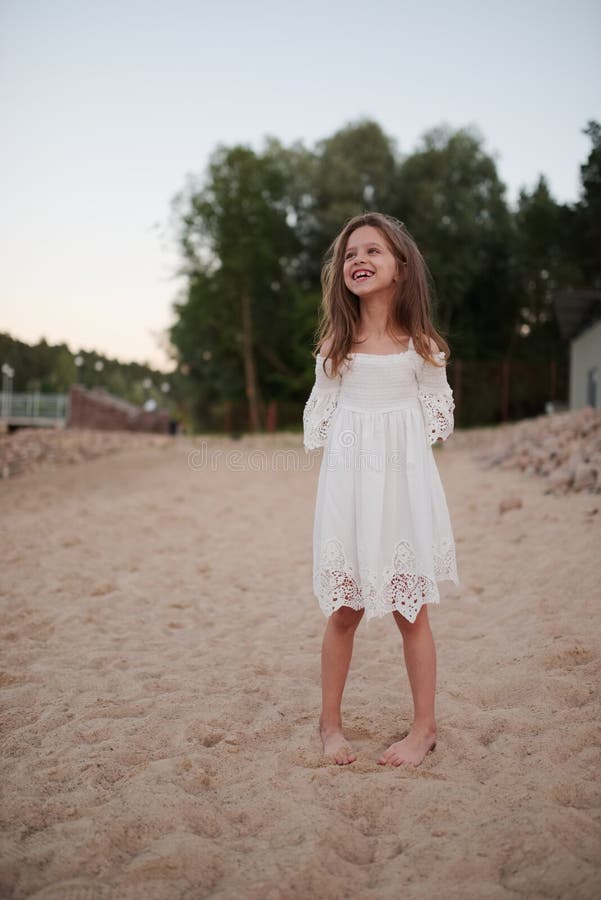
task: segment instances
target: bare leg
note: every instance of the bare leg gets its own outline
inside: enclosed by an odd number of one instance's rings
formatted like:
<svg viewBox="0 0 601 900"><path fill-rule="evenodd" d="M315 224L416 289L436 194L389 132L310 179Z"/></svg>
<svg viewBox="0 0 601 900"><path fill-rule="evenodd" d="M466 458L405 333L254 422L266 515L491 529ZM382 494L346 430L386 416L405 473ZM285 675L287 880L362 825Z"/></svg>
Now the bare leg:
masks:
<svg viewBox="0 0 601 900"><path fill-rule="evenodd" d="M404 655L414 704L414 720L409 733L403 740L394 743L380 756L379 763L395 765L407 764L417 766L421 763L427 752L436 745L435 699L436 675L436 652L427 612L427 605L423 604L414 623L410 623L397 610L393 613L397 625L402 634Z"/></svg>
<svg viewBox="0 0 601 900"><path fill-rule="evenodd" d="M319 729L325 754L341 765L352 763L356 758L342 731L341 703L352 654L355 632L365 610L356 611L348 607L341 607L328 618L322 645L321 663L322 667L322 710L319 722Z"/></svg>

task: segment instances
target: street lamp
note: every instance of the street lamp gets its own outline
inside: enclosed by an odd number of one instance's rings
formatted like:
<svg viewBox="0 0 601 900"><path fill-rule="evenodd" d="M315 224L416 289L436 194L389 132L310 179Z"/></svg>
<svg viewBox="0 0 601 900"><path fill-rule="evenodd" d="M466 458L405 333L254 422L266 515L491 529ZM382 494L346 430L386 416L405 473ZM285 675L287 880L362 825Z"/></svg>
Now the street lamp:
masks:
<svg viewBox="0 0 601 900"><path fill-rule="evenodd" d="M76 367L76 383L79 384L81 383L81 369L84 363L84 358L78 354L74 359L74 363Z"/></svg>
<svg viewBox="0 0 601 900"><path fill-rule="evenodd" d="M102 360L97 360L94 364L94 368L96 372L100 373L102 372L104 368L104 364Z"/></svg>
<svg viewBox="0 0 601 900"><path fill-rule="evenodd" d="M4 363L1 368L2 374L2 401L1 406L3 418L7 418L9 414L10 404L10 399L12 391L12 380L14 376L14 370L8 363Z"/></svg>
<svg viewBox="0 0 601 900"><path fill-rule="evenodd" d="M153 407L152 404L156 405L155 401L151 398L150 399L148 395L153 386L153 383L150 377L145 377L142 381L142 385L144 393L143 408L147 411L153 411Z"/></svg>

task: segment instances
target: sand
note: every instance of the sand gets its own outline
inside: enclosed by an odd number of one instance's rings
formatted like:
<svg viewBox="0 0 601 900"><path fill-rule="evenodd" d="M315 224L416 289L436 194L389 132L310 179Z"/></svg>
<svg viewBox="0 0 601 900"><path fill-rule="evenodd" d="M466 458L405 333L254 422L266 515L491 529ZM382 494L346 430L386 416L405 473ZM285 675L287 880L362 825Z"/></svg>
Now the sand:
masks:
<svg viewBox="0 0 601 900"><path fill-rule="evenodd" d="M461 587L441 584L441 603L429 610L437 648L437 747L417 769L378 766L380 752L408 730L412 709L400 635L391 617L360 624L344 702L345 727L359 758L342 768L323 759L316 729L320 700L320 649L325 620L311 591L312 520L320 456L306 457L297 434L231 440L183 438L1 481L2 728L2 898L48 900L242 898L273 900L315 898L442 899L565 898L576 900L601 896L601 730L599 717L601 497L588 494L545 495L545 479L512 471L483 469L458 434L435 450L453 522ZM523 505L500 512L499 503L517 497ZM273 455L278 447L288 453L286 466Z"/></svg>

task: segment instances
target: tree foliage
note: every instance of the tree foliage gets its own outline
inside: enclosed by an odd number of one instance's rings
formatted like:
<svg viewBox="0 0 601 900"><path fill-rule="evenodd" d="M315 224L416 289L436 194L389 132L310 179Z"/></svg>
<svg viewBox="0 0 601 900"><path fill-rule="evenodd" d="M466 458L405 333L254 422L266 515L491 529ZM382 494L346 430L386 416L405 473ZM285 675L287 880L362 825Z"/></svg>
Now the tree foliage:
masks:
<svg viewBox="0 0 601 900"><path fill-rule="evenodd" d="M601 124L591 120L583 131L591 140L592 148L586 161L581 167L581 197L575 208L576 227L575 232L578 245L573 248L574 255L581 263L582 282L587 286L601 289Z"/></svg>
<svg viewBox="0 0 601 900"><path fill-rule="evenodd" d="M588 123L593 150L582 170L583 196L574 207L556 204L543 177L531 192L522 189L516 209L511 211L494 160L477 130L437 127L427 132L413 153L403 156L377 123L366 119L348 124L310 149L298 142L287 148L274 138L267 138L261 152L242 146L218 147L202 180L177 198L182 256L188 287L178 304L170 338L196 381L199 406L246 397L258 427L262 425L268 401L300 401L311 383L313 362L309 352L315 332L320 295L320 272L326 248L347 218L372 208L403 219L424 253L436 286L434 325L448 337L457 358L498 360L513 357L548 359L565 356L551 303L554 290L598 278L599 176L599 125Z"/></svg>
<svg viewBox="0 0 601 900"><path fill-rule="evenodd" d="M179 316L170 333L173 343L186 353L192 373L204 381L203 400L237 398L244 390L257 428L263 425L265 417L265 394L298 388L298 375L291 337L303 331L308 318L296 278L296 261L302 246L293 225L298 221L294 203L303 200L296 181L288 182L289 167L282 147L273 139L260 156L248 147L217 148L210 161L204 186L175 199L182 211L180 241L189 280L187 301L176 306Z"/></svg>
<svg viewBox="0 0 601 900"><path fill-rule="evenodd" d="M400 165L398 170L395 214L404 221L420 246L434 278L438 300L436 312L440 327L453 341L456 354L472 357L501 354L507 344L515 315L515 303L509 284L509 267L511 219L505 200L505 188L499 179L494 161L484 150L482 138L475 132L463 129L453 132L444 126L426 133L420 147Z"/></svg>

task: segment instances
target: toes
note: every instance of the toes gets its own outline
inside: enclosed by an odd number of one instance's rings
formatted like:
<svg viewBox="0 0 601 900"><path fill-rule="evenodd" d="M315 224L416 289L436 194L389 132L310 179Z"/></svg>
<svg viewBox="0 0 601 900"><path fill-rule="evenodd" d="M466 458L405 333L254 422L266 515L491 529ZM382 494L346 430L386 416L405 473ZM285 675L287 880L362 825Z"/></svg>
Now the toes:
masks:
<svg viewBox="0 0 601 900"><path fill-rule="evenodd" d="M411 761L407 759L402 755L398 753L393 753L387 756L389 757L384 757L379 761L384 764L392 765L396 767L403 765L415 765Z"/></svg>
<svg viewBox="0 0 601 900"><path fill-rule="evenodd" d="M395 752L390 747L385 751L383 752L379 759L379 763L384 765L388 763L391 759Z"/></svg>
<svg viewBox="0 0 601 900"><path fill-rule="evenodd" d="M343 746L338 748L330 755L330 759L338 765L344 765L349 764L355 761L357 757L349 746Z"/></svg>
<svg viewBox="0 0 601 900"><path fill-rule="evenodd" d="M397 745L392 745L382 754L378 760L378 764L383 765L392 765L396 766L405 765L415 768L421 764L427 753L435 747L436 743L434 742L433 746L429 747L421 758L409 758L405 756L405 752L409 752L409 748Z"/></svg>
<svg viewBox="0 0 601 900"><path fill-rule="evenodd" d="M352 763L352 762L357 758L349 755L343 755L345 756L335 758L338 765L344 765Z"/></svg>

